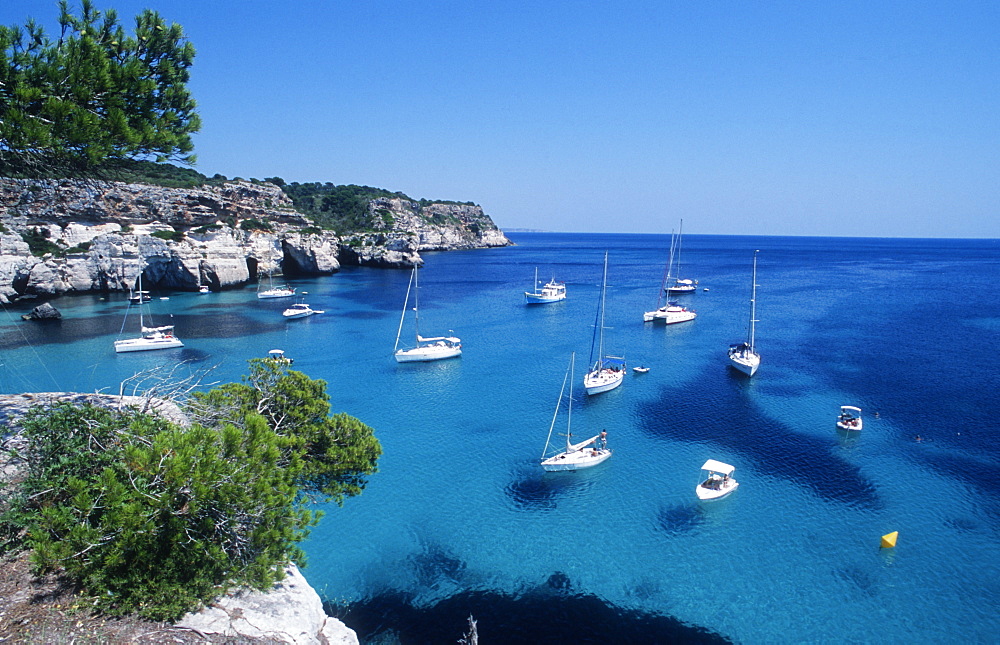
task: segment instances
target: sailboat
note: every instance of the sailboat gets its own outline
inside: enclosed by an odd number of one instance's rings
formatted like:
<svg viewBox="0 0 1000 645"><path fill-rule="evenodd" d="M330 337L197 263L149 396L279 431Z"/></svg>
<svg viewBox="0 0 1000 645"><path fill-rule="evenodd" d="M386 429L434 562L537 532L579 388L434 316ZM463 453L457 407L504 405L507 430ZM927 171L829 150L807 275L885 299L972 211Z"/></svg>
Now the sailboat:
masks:
<svg viewBox="0 0 1000 645"><path fill-rule="evenodd" d="M666 293L675 295L691 293L697 291L697 281L693 281L689 279L681 279L680 277L683 219L681 219L680 226L676 241L676 264L674 264L674 254L672 250L671 254L670 265L672 265L668 270L668 283L666 289ZM669 274L671 269L676 270L676 275Z"/></svg>
<svg viewBox="0 0 1000 645"><path fill-rule="evenodd" d="M644 313L643 318L644 322L662 321L666 324L673 324L693 320L697 314L693 311L675 301L668 301L661 306L664 295L667 291L667 281L669 276L675 248L675 238L672 233L669 259L665 268L655 310Z"/></svg>
<svg viewBox="0 0 1000 645"><path fill-rule="evenodd" d="M139 312L140 336L135 338L115 340L114 345L116 353L143 351L183 347L183 343L173 334L174 325L151 327L145 327L144 303L141 299L137 304ZM142 283L143 264L140 258L140 269L137 290L133 293L143 294ZM127 310L126 315L122 328L123 332L128 318Z"/></svg>
<svg viewBox="0 0 1000 645"><path fill-rule="evenodd" d="M742 343L731 345L729 349L729 357L731 366L748 376L753 376L759 367L760 357L755 348L755 325L757 321L755 317L757 255L759 251L755 249L753 259L752 286L750 302L750 314L748 326L748 336L746 341Z"/></svg>
<svg viewBox="0 0 1000 645"><path fill-rule="evenodd" d="M262 299L290 297L295 295L295 289L286 284L275 287L272 272L268 270L269 285L267 289L261 290L262 281L258 281L258 287L257 298Z"/></svg>
<svg viewBox="0 0 1000 645"><path fill-rule="evenodd" d="M456 337L422 337L419 332L419 300L418 269L416 263L411 273L394 349L395 361L402 362L433 361L461 356L461 340ZM414 293L415 347L400 349L400 338L406 315L411 287Z"/></svg>
<svg viewBox="0 0 1000 645"><path fill-rule="evenodd" d="M539 290L538 285L538 272L536 267L535 271L534 292L524 292L526 304L543 304L557 302L566 299L566 290L565 283L558 282L553 278Z"/></svg>
<svg viewBox="0 0 1000 645"><path fill-rule="evenodd" d="M604 356L605 299L607 282L607 266L608 256L606 252L604 262L604 267L601 294L595 325L594 335L591 348L591 369L584 377L583 382L588 395L609 391L622 384L625 372L625 362L624 357L610 356ZM594 357L595 344L598 350L596 361Z"/></svg>
<svg viewBox="0 0 1000 645"><path fill-rule="evenodd" d="M611 456L612 452L606 445L606 431L584 441L575 444L571 442L572 435L571 426L575 353L573 353L564 379L541 458L541 467L547 471L564 471L577 470L597 465L605 461ZM566 388L569 382L569 392L566 429L566 445L565 450L556 454L549 456L552 434L559 414Z"/></svg>

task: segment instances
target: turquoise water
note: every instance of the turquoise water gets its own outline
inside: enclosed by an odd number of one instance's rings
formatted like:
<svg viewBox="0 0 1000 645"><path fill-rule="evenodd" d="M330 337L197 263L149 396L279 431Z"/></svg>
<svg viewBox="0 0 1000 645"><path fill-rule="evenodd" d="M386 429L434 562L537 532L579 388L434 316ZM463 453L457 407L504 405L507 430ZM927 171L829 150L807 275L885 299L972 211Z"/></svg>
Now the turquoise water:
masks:
<svg viewBox="0 0 1000 645"><path fill-rule="evenodd" d="M121 326L125 298L74 297L53 301L66 318L50 326L7 320L0 327L4 391L119 390L119 382L144 369L146 384L161 376L202 374L205 382L239 379L248 359L282 347L309 376L326 379L334 410L351 413L375 428L386 452L363 495L329 512L304 545L310 560L304 573L336 613L365 638L393 633L404 643L455 642L470 611L480 619L480 634L492 642L654 642L716 638L741 642L994 642L1000 626L1000 489L995 432L1000 378L991 354L1000 344L999 241L784 238L685 236L683 273L711 290L679 298L699 313L695 321L667 327L642 322L642 313L655 305L670 237L650 235L515 234L516 248L428 254L421 276L421 332L431 336L454 330L464 343L463 358L437 363L396 365L391 354L409 273L350 267L331 277L293 282L324 315L285 322L282 301L257 301L251 288L209 295L175 294L152 303L156 314L172 313L185 349L116 356L111 345ZM590 472L544 474L537 465L570 352L577 352L577 385L589 352L605 250L609 253L606 347L652 369L605 394L587 398L578 386L573 429L582 437L606 427L615 456ZM745 337L752 252L758 248L758 344L763 366L750 381L727 368L726 348ZM694 495L700 465L709 457L736 465L740 489L726 500L700 505ZM522 302L537 265L540 279L566 280L569 298L562 303L526 307ZM842 403L865 410L865 430L855 435L838 434L833 423ZM569 636L584 620L600 615L589 640ZM899 530L896 549L879 550L879 537Z"/></svg>

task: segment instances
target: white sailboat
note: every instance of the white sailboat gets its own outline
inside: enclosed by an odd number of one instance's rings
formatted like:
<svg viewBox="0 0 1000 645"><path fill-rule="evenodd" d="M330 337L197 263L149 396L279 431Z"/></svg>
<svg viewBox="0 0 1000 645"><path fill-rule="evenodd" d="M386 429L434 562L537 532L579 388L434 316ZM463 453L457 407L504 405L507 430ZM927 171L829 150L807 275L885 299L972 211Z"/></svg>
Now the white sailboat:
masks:
<svg viewBox="0 0 1000 645"><path fill-rule="evenodd" d="M608 256L606 252L605 257L601 293L590 354L591 366L590 371L585 375L583 382L588 395L604 392L614 389L622 384L626 368L624 357L612 356L605 356L604 351L605 300L607 281L607 270ZM598 351L596 361L594 352L595 344Z"/></svg>
<svg viewBox="0 0 1000 645"><path fill-rule="evenodd" d="M432 361L461 356L461 342L459 338L450 336L430 337L422 337L419 332L419 298L418 271L416 263L411 273L394 349L394 354L396 362L405 362ZM400 338L406 315L411 287L414 293L415 304L413 309L414 313L415 346L407 348L400 348Z"/></svg>
<svg viewBox="0 0 1000 645"><path fill-rule="evenodd" d="M115 352L120 353L174 348L183 347L183 343L173 334L174 325L150 327L145 327L145 317L144 312L145 302L140 298L137 304L139 312L139 324L140 336L135 338L115 340L114 344ZM141 259L137 290L133 293L143 294L147 292L142 291L142 282L143 264ZM123 332L128 318L127 310L126 315L122 328Z"/></svg>
<svg viewBox="0 0 1000 645"><path fill-rule="evenodd" d="M670 273L675 247L675 238L672 234L670 253L658 294L656 309L644 313L643 318L644 322L654 322L661 321L668 325L693 320L697 314L693 311L675 301L668 301L661 306L664 295L667 291L667 283Z"/></svg>
<svg viewBox="0 0 1000 645"><path fill-rule="evenodd" d="M573 353L562 386L541 458L541 467L547 471L572 471L595 466L610 458L612 451L606 446L606 432L602 432L584 441L575 444L571 442L572 435L571 431L573 388L575 353ZM567 419L565 436L566 442L565 450L552 455L549 454L552 434L558 417L567 383L569 383L569 393L567 411Z"/></svg>
<svg viewBox="0 0 1000 645"><path fill-rule="evenodd" d="M269 281L267 289L261 290L263 284L263 280L258 282L258 286L257 299L264 299L290 297L295 295L295 289L286 284L275 287L272 272L268 270L268 275Z"/></svg>
<svg viewBox="0 0 1000 645"><path fill-rule="evenodd" d="M676 240L676 265L674 261L673 243L670 264L673 265L668 272L668 283L666 289L666 293L676 295L692 293L697 290L697 280L681 279L680 277L683 219L681 219L679 231ZM671 274L672 270L676 270L676 275Z"/></svg>
<svg viewBox="0 0 1000 645"><path fill-rule="evenodd" d="M733 476L736 467L709 458L702 467L702 471L708 471L707 477L699 483L695 490L699 499L705 501L719 499L735 491L740 486Z"/></svg>
<svg viewBox="0 0 1000 645"><path fill-rule="evenodd" d="M566 290L565 283L558 282L553 278L546 284L539 289L538 282L538 272L536 267L535 271L534 292L524 292L526 304L544 304L557 302L566 299Z"/></svg>
<svg viewBox="0 0 1000 645"><path fill-rule="evenodd" d="M759 367L760 363L760 357L755 348L755 325L757 321L755 317L756 289L756 270L758 250L755 250L753 259L752 286L750 302L750 313L747 340L743 343L731 345L729 349L729 357L731 366L748 376L753 376Z"/></svg>

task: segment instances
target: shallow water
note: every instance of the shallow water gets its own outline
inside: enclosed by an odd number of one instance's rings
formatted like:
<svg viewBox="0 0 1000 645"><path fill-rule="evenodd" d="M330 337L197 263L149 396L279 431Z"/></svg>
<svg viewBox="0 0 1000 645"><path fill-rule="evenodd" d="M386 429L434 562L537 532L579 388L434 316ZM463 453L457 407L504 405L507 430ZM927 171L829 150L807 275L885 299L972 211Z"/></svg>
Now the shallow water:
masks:
<svg viewBox="0 0 1000 645"><path fill-rule="evenodd" d="M288 301L257 301L251 288L207 295L175 294L152 303L156 315L172 313L185 349L115 356L111 345L121 326L125 298L74 297L53 301L66 317L59 324L28 324L15 319L27 306L9 307L0 331L4 391L119 390L119 382L144 369L146 385L164 373L201 375L205 382L238 380L247 359L282 347L309 376L326 379L334 411L347 411L375 428L386 452L363 495L329 512L304 545L310 561L304 572L335 612L364 636L412 643L454 642L474 613L485 642L657 642L695 639L746 642L888 642L993 641L1000 626L994 607L1000 602L1000 485L992 474L1000 463L994 436L999 378L989 350L1000 345L1000 299L996 285L1000 241L685 236L683 273L710 290L678 298L699 312L696 321L666 327L641 321L655 304L670 238L659 235L513 234L518 247L427 255L421 278L421 333L434 336L453 330L464 342L463 358L438 363L397 365L391 355L409 272L350 267L331 277L294 282L323 315L285 322L279 314ZM546 474L537 466L570 353L578 352L573 430L581 438L606 427L614 457L588 472ZM590 349L605 249L610 253L606 349L652 369L611 392L586 398L579 385ZM763 366L751 380L727 368L726 348L745 337L752 252L758 248L758 344ZM700 466L709 457L736 465L740 489L717 503L697 503L694 493ZM542 281L554 276L568 284L566 302L528 307L522 303L537 265ZM833 427L841 404L859 405L865 412L865 431L848 436ZM879 536L898 529L897 548L879 550Z"/></svg>

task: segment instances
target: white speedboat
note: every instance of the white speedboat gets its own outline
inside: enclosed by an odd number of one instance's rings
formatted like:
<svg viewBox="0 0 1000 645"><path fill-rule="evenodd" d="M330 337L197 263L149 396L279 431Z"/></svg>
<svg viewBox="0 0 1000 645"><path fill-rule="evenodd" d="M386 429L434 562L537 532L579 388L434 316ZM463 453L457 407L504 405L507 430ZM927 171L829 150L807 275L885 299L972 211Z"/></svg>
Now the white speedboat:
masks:
<svg viewBox="0 0 1000 645"><path fill-rule="evenodd" d="M863 425L860 408L853 406L841 406L841 412L837 419L836 426L844 431L858 431L862 430Z"/></svg>
<svg viewBox="0 0 1000 645"><path fill-rule="evenodd" d="M462 351L461 339L453 336L423 337L419 332L419 296L418 271L416 263L411 273L394 349L394 357L397 362L425 362L457 357L461 355ZM414 313L415 344L411 347L400 347L400 339L403 326L405 321L411 287L414 293L415 304L413 309Z"/></svg>
<svg viewBox="0 0 1000 645"><path fill-rule="evenodd" d="M263 285L263 281L258 281L257 299L266 299L290 297L295 296L295 289L286 284L284 285L275 286L272 273L268 271L268 289L260 289Z"/></svg>
<svg viewBox="0 0 1000 645"><path fill-rule="evenodd" d="M722 498L736 490L740 484L732 477L736 467L709 458L702 467L701 471L707 471L707 476L696 486L696 494L700 500L708 501Z"/></svg>
<svg viewBox="0 0 1000 645"><path fill-rule="evenodd" d="M140 269L138 279L138 289L133 293L140 296L135 303L139 312L139 328L140 334L138 338L120 339L114 342L115 353L120 353L166 349L183 347L183 342L173 334L174 325L149 327L145 326L146 315L144 310L149 300L148 293L142 290L142 280L143 264L140 257ZM126 310L126 322L128 313Z"/></svg>
<svg viewBox="0 0 1000 645"><path fill-rule="evenodd" d="M585 376L583 382L588 395L605 392L616 388L622 384L624 377L626 366L624 358L619 356L608 356L604 354L604 339L605 297L607 282L607 261L609 256L605 254L601 294L591 349L591 368ZM596 361L594 354L595 346L597 350Z"/></svg>
<svg viewBox="0 0 1000 645"><path fill-rule="evenodd" d="M284 350L280 349L273 349L269 350L267 358L277 363L283 364L290 365L294 362L294 359L285 356Z"/></svg>
<svg viewBox="0 0 1000 645"><path fill-rule="evenodd" d="M746 342L730 345L729 354L730 365L734 368L748 376L753 376L759 367L761 358L755 348L755 315L756 293L756 280L757 250L754 251L752 278L752 287L750 301L750 313L748 327L748 336Z"/></svg>
<svg viewBox="0 0 1000 645"><path fill-rule="evenodd" d="M324 310L313 310L308 304L302 303L296 303L287 308L283 312L283 316L287 319L294 319L307 317L316 314L324 313Z"/></svg>
<svg viewBox="0 0 1000 645"><path fill-rule="evenodd" d="M572 436L571 429L575 352L571 358L562 386L541 458L541 467L547 471L571 471L595 466L609 459L613 451L607 448L607 433L604 431L584 441L573 444L571 440ZM567 383L569 384L569 393L567 406L566 441L565 450L550 455L551 437L562 405Z"/></svg>
<svg viewBox="0 0 1000 645"><path fill-rule="evenodd" d="M537 267L535 271L534 292L524 292L526 304L544 304L558 302L566 298L566 288L564 283L558 282L553 278L539 289L538 282Z"/></svg>

